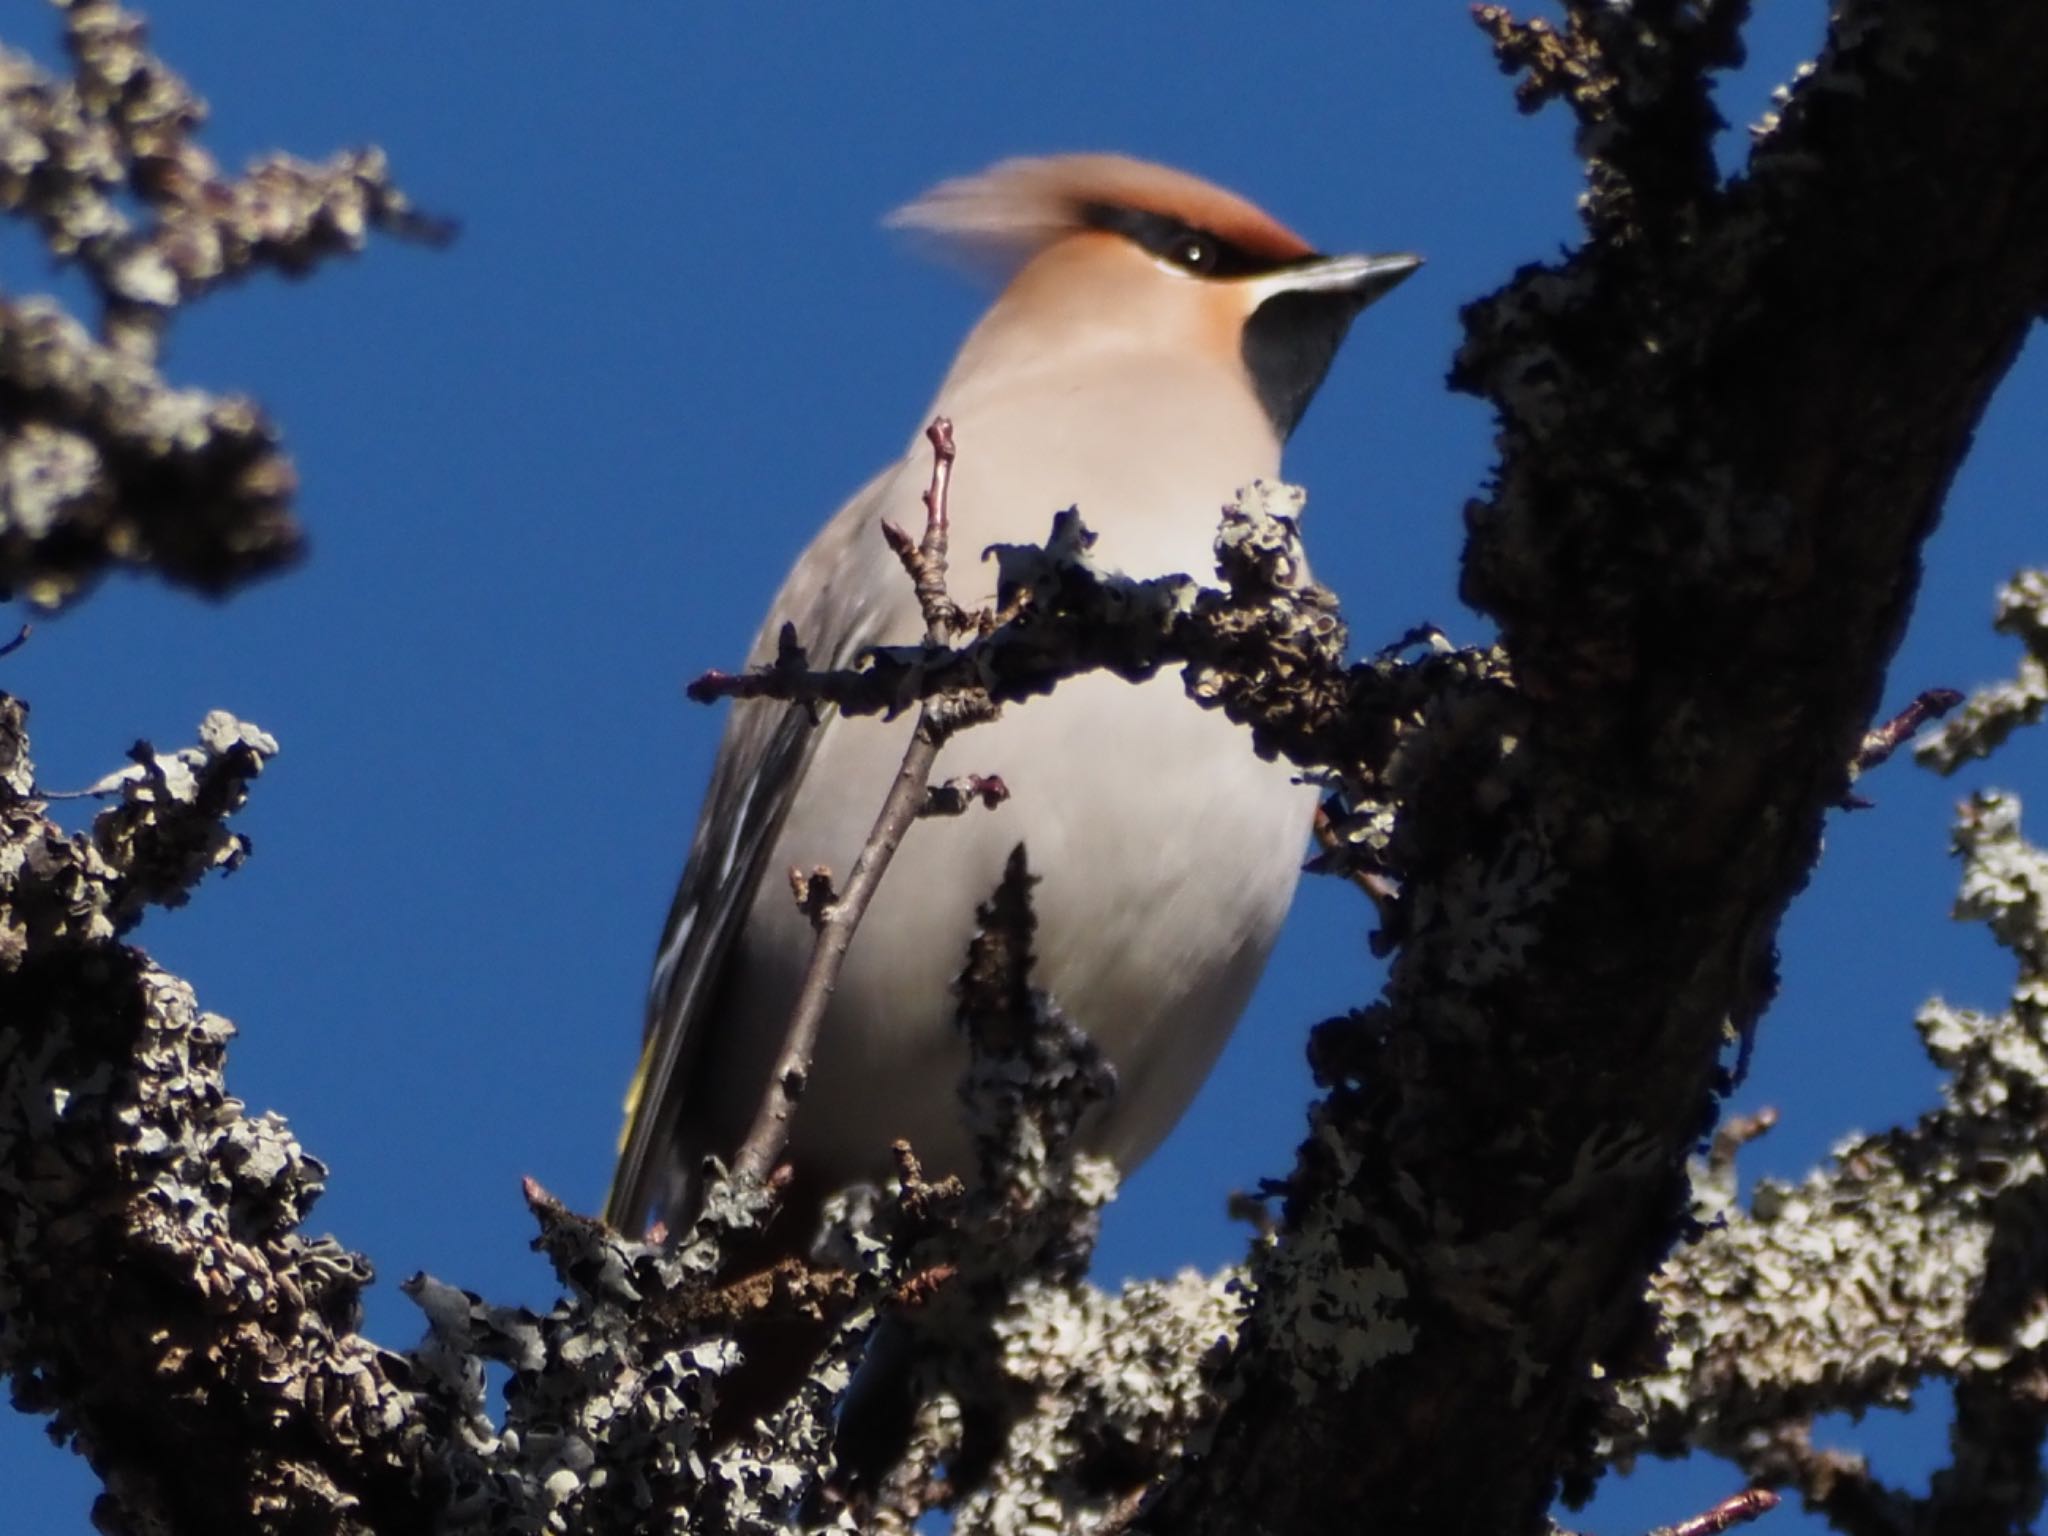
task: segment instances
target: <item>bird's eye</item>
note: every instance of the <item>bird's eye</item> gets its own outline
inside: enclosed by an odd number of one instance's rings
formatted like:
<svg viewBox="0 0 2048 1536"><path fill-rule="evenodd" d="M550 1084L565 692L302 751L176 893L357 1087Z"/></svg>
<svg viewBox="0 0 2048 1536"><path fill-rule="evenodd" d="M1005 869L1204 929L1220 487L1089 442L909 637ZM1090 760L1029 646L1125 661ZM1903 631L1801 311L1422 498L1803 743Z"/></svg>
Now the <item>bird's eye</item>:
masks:
<svg viewBox="0 0 2048 1536"><path fill-rule="evenodd" d="M1122 236L1159 261L1168 262L1194 275L1220 278L1236 277L1268 269L1275 263L1263 262L1209 230L1163 213L1103 202L1085 203L1080 211L1084 226Z"/></svg>
<svg viewBox="0 0 2048 1536"><path fill-rule="evenodd" d="M1170 259L1187 270L1198 273L1211 273L1219 263L1221 252L1220 243L1215 237L1199 231L1189 231L1177 237L1170 251Z"/></svg>

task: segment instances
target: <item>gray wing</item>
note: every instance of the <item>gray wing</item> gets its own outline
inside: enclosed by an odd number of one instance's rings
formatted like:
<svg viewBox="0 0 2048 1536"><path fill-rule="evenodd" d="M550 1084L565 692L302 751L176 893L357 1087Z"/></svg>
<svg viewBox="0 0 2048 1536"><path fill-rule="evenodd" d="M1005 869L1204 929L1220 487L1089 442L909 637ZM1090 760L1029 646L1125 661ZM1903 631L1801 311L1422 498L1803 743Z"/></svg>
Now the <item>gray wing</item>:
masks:
<svg viewBox="0 0 2048 1536"><path fill-rule="evenodd" d="M606 1221L637 1237L666 1193L687 1079L704 1043L729 960L792 801L799 791L821 735L835 723L837 715L770 701L737 703L725 731L685 868L657 951L640 1060L628 1090L617 1164L606 1205ZM905 466L898 464L875 478L843 508L796 562L755 645L754 663L772 658L782 622L791 619L815 666L844 667L881 640L906 603L911 588L875 528L880 516L903 513L887 503Z"/></svg>

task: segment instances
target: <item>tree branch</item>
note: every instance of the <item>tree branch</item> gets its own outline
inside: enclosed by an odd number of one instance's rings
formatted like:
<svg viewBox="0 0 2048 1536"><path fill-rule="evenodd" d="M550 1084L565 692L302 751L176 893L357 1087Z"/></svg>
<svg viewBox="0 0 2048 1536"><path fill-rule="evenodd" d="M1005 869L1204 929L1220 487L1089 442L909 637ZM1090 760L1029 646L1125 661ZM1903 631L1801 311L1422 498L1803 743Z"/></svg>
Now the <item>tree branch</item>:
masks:
<svg viewBox="0 0 2048 1536"><path fill-rule="evenodd" d="M24 56L0 46L0 122L10 149L0 164L0 210L34 221L52 253L81 267L101 302L98 340L45 301L0 301L0 590L51 606L70 597L112 563L155 569L173 581L217 594L298 558L302 538L289 510L297 479L270 423L251 401L172 388L155 371L161 337L175 308L263 269L301 275L334 256L360 251L370 231L442 244L453 227L418 213L394 184L381 151L346 151L320 166L275 154L230 179L196 138L206 110L182 79L149 51L142 20L109 0L72 0L61 6L75 76L57 81Z"/></svg>
<svg viewBox="0 0 2048 1536"><path fill-rule="evenodd" d="M1656 1361L1655 1320L1640 1301L1649 1273L1687 1226L1686 1153L1711 1125L1728 1027L1750 1031L1774 990L1773 939L1871 716L1917 577L1918 552L1989 394L2042 305L2048 265L2048 12L1892 0L1839 6L1825 52L1759 136L1746 177L1722 187L1712 174L1708 70L1728 57L1687 5L1571 6L1590 90L1577 105L1590 180L1587 245L1470 309L1454 381L1499 409L1502 460L1490 494L1469 507L1464 594L1498 619L1513 680L1428 732L1430 773L1387 773L1402 810L1387 842L1407 921L1385 999L1318 1037L1323 1098L1290 1182L1279 1244L1253 1258L1254 1310L1226 1382L1230 1401L1210 1452L1141 1524L1175 1532L1306 1531L1381 1519L1428 1531L1539 1531L1557 1484L1578 1493L1607 1392Z"/></svg>
<svg viewBox="0 0 2048 1536"><path fill-rule="evenodd" d="M823 1021L853 937L900 843L914 822L931 811L930 777L939 751L951 734L977 719L989 718L993 708L933 699L923 703L910 743L843 889L813 910L815 940L766 1090L732 1163L734 1177L766 1181L788 1143L791 1121L807 1081ZM944 647L962 613L947 591L948 494L955 451L950 421L938 417L927 430L934 452L933 476L925 498L928 519L921 543L914 545L889 523L882 525L914 585L927 622L928 644Z"/></svg>
<svg viewBox="0 0 2048 1536"><path fill-rule="evenodd" d="M96 1516L109 1530L253 1530L252 1511L288 1508L339 1533L411 1529L424 1515L409 1447L420 1433L402 1362L354 1334L370 1265L329 1238L307 1239L297 1231L326 1177L275 1115L247 1116L224 1084L228 1021L200 1010L190 987L115 940L147 904L177 904L206 869L234 866L242 843L221 827L277 747L265 734L217 712L202 725L200 746L166 758L143 750L141 767L119 776L122 800L98 814L90 835L67 836L25 790L31 777L22 706L0 695L0 758L12 766L0 805L0 1020L0 1360L22 1409L53 1413L108 1486Z"/></svg>

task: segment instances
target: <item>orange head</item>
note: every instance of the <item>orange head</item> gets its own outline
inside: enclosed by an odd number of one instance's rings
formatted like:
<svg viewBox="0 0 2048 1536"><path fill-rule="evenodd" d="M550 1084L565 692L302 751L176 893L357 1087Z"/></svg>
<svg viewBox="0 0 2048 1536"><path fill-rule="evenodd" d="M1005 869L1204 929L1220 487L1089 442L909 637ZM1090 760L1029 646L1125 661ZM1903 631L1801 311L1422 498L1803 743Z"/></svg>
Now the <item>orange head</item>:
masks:
<svg viewBox="0 0 2048 1536"><path fill-rule="evenodd" d="M1138 345L1238 367L1282 440L1298 423L1357 313L1421 265L1414 255L1326 256L1249 201L1187 173L1110 153L1006 160L976 176L946 181L891 216L890 224L924 234L949 253L1008 277L1010 282L970 346Z"/></svg>

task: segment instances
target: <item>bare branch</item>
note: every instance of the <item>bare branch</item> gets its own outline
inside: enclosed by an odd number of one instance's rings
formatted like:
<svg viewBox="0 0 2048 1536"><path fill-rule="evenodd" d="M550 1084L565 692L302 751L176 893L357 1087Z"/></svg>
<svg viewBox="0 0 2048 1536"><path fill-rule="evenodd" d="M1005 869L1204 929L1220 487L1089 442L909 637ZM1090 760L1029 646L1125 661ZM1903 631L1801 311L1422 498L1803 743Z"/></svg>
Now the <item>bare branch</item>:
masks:
<svg viewBox="0 0 2048 1536"><path fill-rule="evenodd" d="M944 647L971 622L968 613L951 599L948 588L949 504L950 480L956 452L951 421L941 416L929 424L925 435L935 454L932 480L922 499L928 515L921 540L913 541L901 528L885 519L881 522L882 533L912 581L925 623L927 644Z"/></svg>
<svg viewBox="0 0 2048 1536"><path fill-rule="evenodd" d="M1766 1489L1751 1488L1731 1496L1705 1512L1672 1525L1658 1528L1649 1536L1718 1536L1738 1525L1745 1524L1776 1508L1779 1502L1778 1495Z"/></svg>
<svg viewBox="0 0 2048 1536"><path fill-rule="evenodd" d="M1854 771L1859 774L1884 763L1902 746L1931 721L1939 719L1964 701L1963 695L1954 689L1933 688L1921 692L1893 717L1870 730L1853 762Z"/></svg>
<svg viewBox="0 0 2048 1536"><path fill-rule="evenodd" d="M736 1178L764 1180L773 1172L789 1139L790 1123L806 1085L819 1036L840 969L860 923L900 843L914 821L927 812L931 772L944 740L967 719L929 700L923 706L901 764L842 890L812 914L816 937L769 1083L731 1166ZM914 549L900 532L891 540L917 587L933 646L942 646L958 611L946 591L947 499L954 449L950 423L940 417L928 431L934 450L933 478L926 496L927 524L922 543Z"/></svg>

